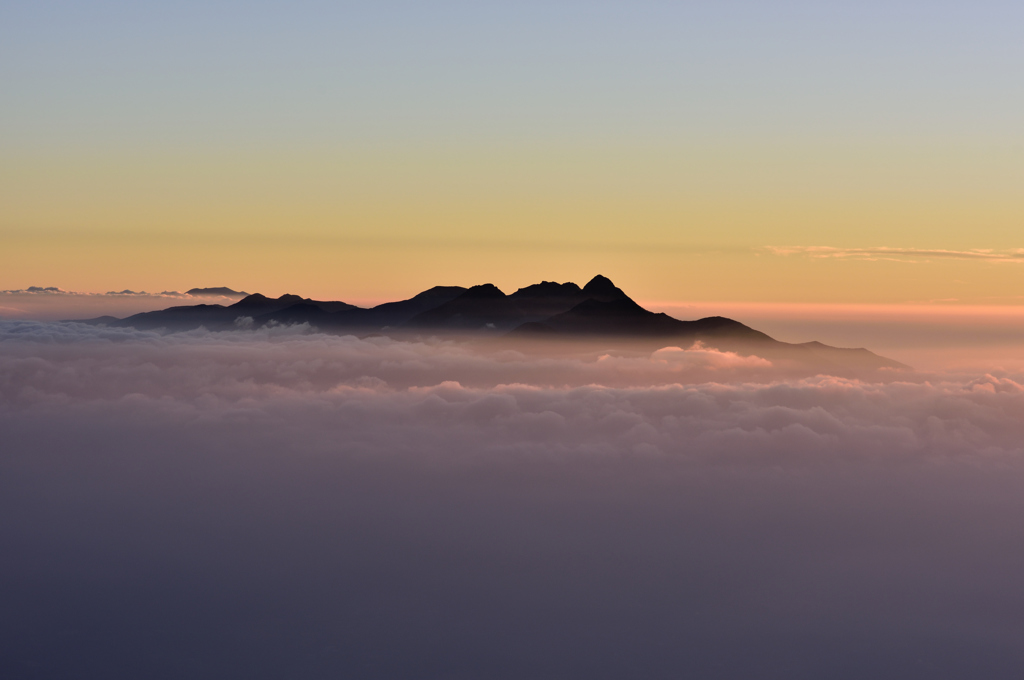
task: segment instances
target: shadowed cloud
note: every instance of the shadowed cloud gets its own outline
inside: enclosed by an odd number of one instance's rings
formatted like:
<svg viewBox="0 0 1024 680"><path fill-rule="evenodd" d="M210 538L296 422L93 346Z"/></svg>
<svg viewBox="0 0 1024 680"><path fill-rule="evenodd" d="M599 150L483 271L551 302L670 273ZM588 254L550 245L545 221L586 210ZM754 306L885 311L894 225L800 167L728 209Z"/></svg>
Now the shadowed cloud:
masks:
<svg viewBox="0 0 1024 680"><path fill-rule="evenodd" d="M648 354L540 356L440 340L416 341L318 334L309 325L275 326L244 332L157 332L66 323L0 322L0 539L3 543L0 667L8 677L245 677L590 678L644 677L901 678L1013 677L1023 660L1020 573L1024 565L1017 519L1024 510L1024 376L898 373L874 382L824 375L794 376L769 360L701 347L664 347Z"/></svg>

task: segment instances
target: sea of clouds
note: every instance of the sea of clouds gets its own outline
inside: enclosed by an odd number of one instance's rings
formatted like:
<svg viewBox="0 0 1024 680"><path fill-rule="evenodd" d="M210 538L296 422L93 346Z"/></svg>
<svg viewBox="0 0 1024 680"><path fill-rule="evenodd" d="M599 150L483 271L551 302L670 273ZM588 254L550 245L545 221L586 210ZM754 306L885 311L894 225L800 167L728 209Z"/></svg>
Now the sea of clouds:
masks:
<svg viewBox="0 0 1024 680"><path fill-rule="evenodd" d="M646 355L520 353L439 340L409 341L319 334L307 326L168 334L67 323L1 321L0 331L0 541L6 548L0 567L0 670L10 677L217 677L616 678L1019 677L1024 652L1024 376L1014 374L895 371L860 380L786 370L768 361L700 347L667 347Z"/></svg>

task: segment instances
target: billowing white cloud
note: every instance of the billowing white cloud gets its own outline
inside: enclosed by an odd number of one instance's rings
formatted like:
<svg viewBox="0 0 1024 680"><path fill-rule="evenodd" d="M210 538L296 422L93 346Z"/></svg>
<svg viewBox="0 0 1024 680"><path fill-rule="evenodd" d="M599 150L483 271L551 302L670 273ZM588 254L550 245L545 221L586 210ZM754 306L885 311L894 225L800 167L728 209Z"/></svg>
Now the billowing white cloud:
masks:
<svg viewBox="0 0 1024 680"><path fill-rule="evenodd" d="M57 678L83 671L110 678L113 658L135 678L190 667L244 669L246 677L545 677L677 677L681 667L706 677L803 677L960 677L1011 678L1024 654L1020 625L1024 467L1024 377L1013 374L898 373L874 383L826 375L794 376L764 360L701 348L663 348L649 355L540 356L505 350L485 352L453 342L408 342L323 335L304 325L231 332L160 333L63 323L0 322L0 596L0 657ZM39 644L58 635L59 651Z"/></svg>
<svg viewBox="0 0 1024 680"><path fill-rule="evenodd" d="M285 410L296 413L295 427L329 431L341 426L369 441L384 432L408 431L407 447L415 447L433 429L461 438L480 437L473 446L497 448L555 443L563 450L640 450L670 454L740 449L800 452L880 450L911 452L1021 451L1024 447L1024 381L1020 377L893 373L888 382L865 382L826 375L792 377L766 360L700 347L667 347L645 356L538 357L510 350L484 352L452 341L406 342L380 337L366 339L318 334L307 325L267 328L252 332L195 332L173 334L72 324L9 322L0 325L0 397L9 409L98 408L115 412L124 401L152 411L155 417L173 404L174 413L192 412L196 418L264 418Z"/></svg>

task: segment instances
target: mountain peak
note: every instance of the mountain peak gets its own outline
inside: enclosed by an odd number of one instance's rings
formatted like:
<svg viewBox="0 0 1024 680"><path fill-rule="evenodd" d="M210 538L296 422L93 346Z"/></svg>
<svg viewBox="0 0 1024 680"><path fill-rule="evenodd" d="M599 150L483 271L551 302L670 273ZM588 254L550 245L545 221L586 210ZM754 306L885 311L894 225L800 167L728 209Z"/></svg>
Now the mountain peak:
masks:
<svg viewBox="0 0 1024 680"><path fill-rule="evenodd" d="M479 285L472 286L459 296L465 299L478 298L476 299L498 298L502 298L506 297L504 293L493 284L487 283Z"/></svg>
<svg viewBox="0 0 1024 680"><path fill-rule="evenodd" d="M560 284L556 282L543 281L543 282L518 289L512 296L516 298L537 297L575 296L580 294L581 290L577 284L570 282Z"/></svg>
<svg viewBox="0 0 1024 680"><path fill-rule="evenodd" d="M443 297L447 300L455 297L459 294L464 293L467 289L460 286L445 286L439 285L421 292L410 299L419 299L419 300L438 297Z"/></svg>
<svg viewBox="0 0 1024 680"><path fill-rule="evenodd" d="M615 286L611 280L602 275L597 275L588 282L581 291L586 295L608 299L628 298L628 296L620 289Z"/></svg>

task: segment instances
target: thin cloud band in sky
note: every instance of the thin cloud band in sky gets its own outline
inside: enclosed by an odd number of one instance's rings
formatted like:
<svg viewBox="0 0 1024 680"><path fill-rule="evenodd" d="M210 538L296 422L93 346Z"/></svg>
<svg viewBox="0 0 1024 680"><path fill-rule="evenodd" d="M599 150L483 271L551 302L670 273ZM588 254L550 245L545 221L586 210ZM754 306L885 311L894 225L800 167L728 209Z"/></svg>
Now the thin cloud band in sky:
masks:
<svg viewBox="0 0 1024 680"><path fill-rule="evenodd" d="M766 249L773 254L782 256L801 255L817 258L912 261L934 259L976 260L995 262L1010 262L1019 263L1024 262L1024 249L1015 249L1007 250L981 249L959 250L883 247L850 248L826 246L767 246Z"/></svg>

